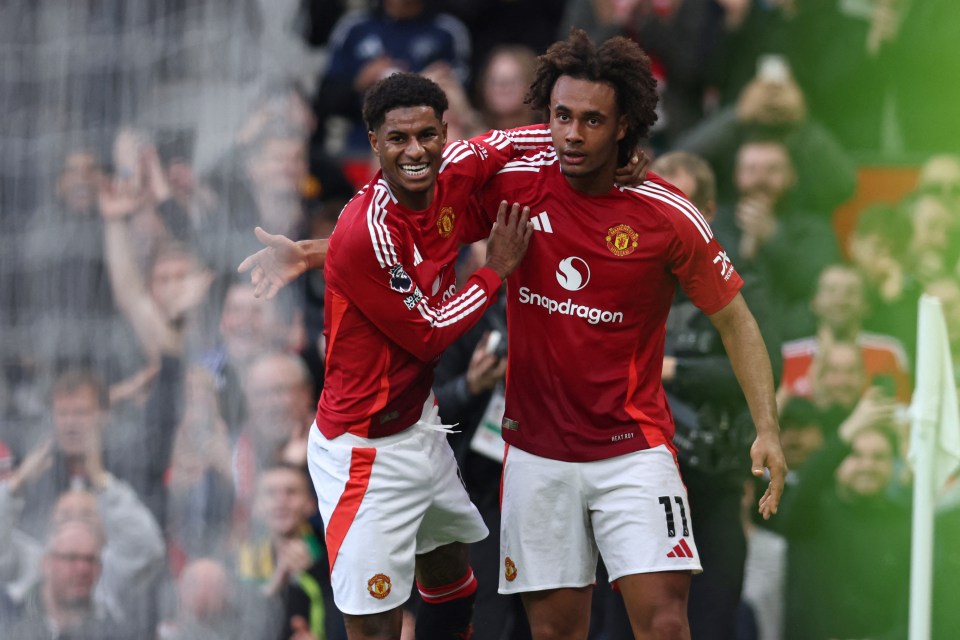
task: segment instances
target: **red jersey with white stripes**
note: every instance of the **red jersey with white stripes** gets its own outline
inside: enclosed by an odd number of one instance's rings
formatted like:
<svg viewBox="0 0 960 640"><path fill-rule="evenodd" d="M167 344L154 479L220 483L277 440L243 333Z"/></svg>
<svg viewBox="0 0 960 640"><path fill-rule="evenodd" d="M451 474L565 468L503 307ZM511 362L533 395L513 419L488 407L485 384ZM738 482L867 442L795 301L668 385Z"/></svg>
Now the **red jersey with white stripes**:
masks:
<svg viewBox="0 0 960 640"><path fill-rule="evenodd" d="M556 155L552 148L507 164L480 195L480 210L471 208L471 229L465 229L467 239L482 236L501 199L530 206L534 232L525 259L508 280L508 372L503 437L510 444L539 456L570 461L593 461L665 444L672 449L674 425L661 383L666 320L678 282L698 308L711 315L733 300L743 283L704 219L680 191L652 173L640 187L615 186L606 195L590 196L574 190L562 175Z"/></svg>
<svg viewBox="0 0 960 640"><path fill-rule="evenodd" d="M459 244L458 228L462 225L470 197L507 161L514 147L503 132L493 132L472 140L451 143L443 152L432 205L423 211L411 211L398 202L380 171L345 207L330 238L324 268L326 284L325 303L326 373L316 418L321 432L329 439L346 432L365 437L380 437L400 432L417 421L433 384L433 372L438 355L477 321L491 302L502 281L488 268L479 269L460 291L456 291L454 265Z"/></svg>

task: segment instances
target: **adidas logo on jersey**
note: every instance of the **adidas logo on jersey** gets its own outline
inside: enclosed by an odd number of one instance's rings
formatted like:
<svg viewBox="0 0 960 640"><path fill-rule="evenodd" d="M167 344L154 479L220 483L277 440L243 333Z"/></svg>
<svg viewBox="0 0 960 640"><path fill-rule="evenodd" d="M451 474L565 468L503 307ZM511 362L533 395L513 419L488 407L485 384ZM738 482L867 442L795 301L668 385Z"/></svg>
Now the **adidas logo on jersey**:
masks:
<svg viewBox="0 0 960 640"><path fill-rule="evenodd" d="M554 233L550 223L547 211L543 211L530 219L532 226L535 231L542 231L546 233Z"/></svg>
<svg viewBox="0 0 960 640"><path fill-rule="evenodd" d="M667 557L672 558L692 558L694 557L691 549L684 539L681 539L679 543L675 545L671 551L667 553Z"/></svg>

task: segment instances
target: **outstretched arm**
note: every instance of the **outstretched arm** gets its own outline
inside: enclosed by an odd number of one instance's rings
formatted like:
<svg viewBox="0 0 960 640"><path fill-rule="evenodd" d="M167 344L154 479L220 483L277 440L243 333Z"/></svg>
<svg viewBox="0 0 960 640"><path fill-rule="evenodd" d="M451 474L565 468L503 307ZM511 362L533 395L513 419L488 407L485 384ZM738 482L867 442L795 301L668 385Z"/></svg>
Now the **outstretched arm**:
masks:
<svg viewBox="0 0 960 640"><path fill-rule="evenodd" d="M770 480L767 489L759 501L759 511L765 519L776 513L783 490L786 471L786 465L781 446L771 365L761 333L741 294L738 293L734 299L722 309L708 316L721 335L727 353L747 401L751 415L757 431L757 436L751 448L752 472L755 476L763 476L765 468L769 470Z"/></svg>
<svg viewBox="0 0 960 640"><path fill-rule="evenodd" d="M285 236L271 234L259 227L255 227L255 234L258 240L267 246L244 259L238 267L238 272L242 273L249 272L256 297L263 295L268 299L272 299L285 286L310 269L322 268L325 260L328 244L328 239L309 239L295 242Z"/></svg>

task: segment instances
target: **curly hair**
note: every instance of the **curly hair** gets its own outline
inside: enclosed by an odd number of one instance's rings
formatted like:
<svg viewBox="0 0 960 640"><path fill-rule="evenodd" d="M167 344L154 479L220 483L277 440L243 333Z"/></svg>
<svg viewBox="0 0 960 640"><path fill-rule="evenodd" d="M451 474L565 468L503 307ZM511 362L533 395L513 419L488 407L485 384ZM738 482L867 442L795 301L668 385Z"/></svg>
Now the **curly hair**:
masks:
<svg viewBox="0 0 960 640"><path fill-rule="evenodd" d="M384 123L387 112L398 108L424 106L431 107L440 120L448 107L448 100L443 90L433 81L414 73L402 72L393 74L379 81L369 89L364 98L363 117L369 131L375 131Z"/></svg>
<svg viewBox="0 0 960 640"><path fill-rule="evenodd" d="M619 112L627 117L627 131L619 146L618 159L622 165L641 139L645 139L657 119L656 108L658 97L649 59L637 43L624 37L612 37L597 48L582 29L572 28L568 39L554 43L539 59L534 80L525 101L536 109L546 111L549 107L552 90L558 78L564 75L583 80L607 83L614 88Z"/></svg>

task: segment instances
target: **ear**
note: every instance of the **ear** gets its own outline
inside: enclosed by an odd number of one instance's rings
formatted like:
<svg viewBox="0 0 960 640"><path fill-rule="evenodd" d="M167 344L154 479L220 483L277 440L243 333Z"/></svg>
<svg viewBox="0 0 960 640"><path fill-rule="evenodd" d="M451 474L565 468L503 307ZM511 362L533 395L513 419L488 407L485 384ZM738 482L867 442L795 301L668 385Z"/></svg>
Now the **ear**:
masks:
<svg viewBox="0 0 960 640"><path fill-rule="evenodd" d="M375 155L379 158L378 139L377 132L372 130L368 130L368 139L372 150Z"/></svg>
<svg viewBox="0 0 960 640"><path fill-rule="evenodd" d="M441 144L444 148L446 145L448 134L448 127L447 122L443 121L441 122L442 128L442 137Z"/></svg>
<svg viewBox="0 0 960 640"><path fill-rule="evenodd" d="M622 140L625 136L628 126L627 119L626 115L621 115L618 122L617 141Z"/></svg>

